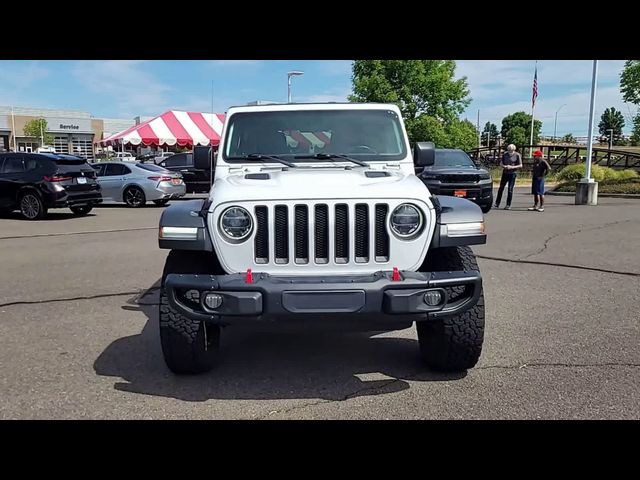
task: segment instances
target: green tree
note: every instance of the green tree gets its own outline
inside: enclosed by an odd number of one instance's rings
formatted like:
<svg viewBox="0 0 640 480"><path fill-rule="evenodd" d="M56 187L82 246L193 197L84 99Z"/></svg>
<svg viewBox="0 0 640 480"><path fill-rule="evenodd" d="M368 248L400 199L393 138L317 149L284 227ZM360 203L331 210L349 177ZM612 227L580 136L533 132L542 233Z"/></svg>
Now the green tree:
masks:
<svg viewBox="0 0 640 480"><path fill-rule="evenodd" d="M28 121L25 125L23 129L24 135L28 137L32 137L36 138L41 141L45 145L50 145L53 143L54 139L52 135L47 133L48 123L44 118L39 118Z"/></svg>
<svg viewBox="0 0 640 480"><path fill-rule="evenodd" d="M640 112L638 112L634 118L633 121L633 127L632 132L630 138L631 145L636 146L640 146Z"/></svg>
<svg viewBox="0 0 640 480"><path fill-rule="evenodd" d="M531 115L524 112L516 112L503 118L502 123L501 134L507 144L513 143L515 145L520 147L529 144L531 135ZM537 144L540 138L540 134L542 127L542 122L538 120L534 120L533 137L533 144Z"/></svg>
<svg viewBox="0 0 640 480"><path fill-rule="evenodd" d="M349 100L355 102L370 102L393 103L399 106L404 119L410 141L434 141L437 147L452 146L459 148L468 141L470 122L460 121L458 117L470 102L466 78L455 79L455 60L355 60L352 67L353 94L349 96ZM477 139L477 130L473 129Z"/></svg>
<svg viewBox="0 0 640 480"><path fill-rule="evenodd" d="M604 137L605 141L608 141L610 134L609 130L613 130L613 145L623 145L624 141L622 137L622 132L625 124L623 115L613 107L606 109L602 115L598 126L599 128L599 133Z"/></svg>
<svg viewBox="0 0 640 480"><path fill-rule="evenodd" d="M640 60L626 60L623 70L620 76L620 85L624 102L640 105Z"/></svg>
<svg viewBox="0 0 640 480"><path fill-rule="evenodd" d="M498 133L497 126L491 122L487 122L484 127L481 138L482 145L489 146L493 146L496 144L496 140ZM489 144L487 144L487 136L489 136Z"/></svg>
<svg viewBox="0 0 640 480"><path fill-rule="evenodd" d="M576 143L576 141L574 137L571 133L567 134L561 140L565 143Z"/></svg>

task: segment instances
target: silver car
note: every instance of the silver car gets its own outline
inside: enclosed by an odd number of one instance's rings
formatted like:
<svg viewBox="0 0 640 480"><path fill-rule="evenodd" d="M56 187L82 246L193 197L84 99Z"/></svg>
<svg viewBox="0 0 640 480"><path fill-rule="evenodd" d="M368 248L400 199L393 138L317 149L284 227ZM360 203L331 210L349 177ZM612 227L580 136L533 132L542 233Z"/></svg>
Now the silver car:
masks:
<svg viewBox="0 0 640 480"><path fill-rule="evenodd" d="M147 201L152 201L158 205L165 205L169 200L183 197L186 193L186 187L181 175L170 171L157 165L137 162L101 162L90 165L97 171L97 180L102 188L102 197L104 202L123 202L131 207L143 207Z"/></svg>

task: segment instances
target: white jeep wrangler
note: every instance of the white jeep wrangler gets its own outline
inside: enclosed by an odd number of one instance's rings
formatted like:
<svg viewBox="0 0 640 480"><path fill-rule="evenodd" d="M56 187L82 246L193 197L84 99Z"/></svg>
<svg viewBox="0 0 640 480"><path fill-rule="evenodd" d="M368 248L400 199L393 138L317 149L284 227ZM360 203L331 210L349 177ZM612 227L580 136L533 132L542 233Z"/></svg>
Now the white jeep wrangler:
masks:
<svg viewBox="0 0 640 480"><path fill-rule="evenodd" d="M165 210L160 220L159 247L170 250L162 276L160 318L161 345L167 366L175 373L199 373L213 368L218 350L221 327L256 322L308 322L374 331L407 329L415 321L422 355L429 368L454 371L473 368L481 353L484 329L484 307L482 281L475 257L468 245L486 243L481 208L466 199L432 196L414 172L433 163L434 144L418 142L412 154L399 109L395 105L331 103L233 107L228 111L215 164L215 180L208 199L179 202Z"/></svg>

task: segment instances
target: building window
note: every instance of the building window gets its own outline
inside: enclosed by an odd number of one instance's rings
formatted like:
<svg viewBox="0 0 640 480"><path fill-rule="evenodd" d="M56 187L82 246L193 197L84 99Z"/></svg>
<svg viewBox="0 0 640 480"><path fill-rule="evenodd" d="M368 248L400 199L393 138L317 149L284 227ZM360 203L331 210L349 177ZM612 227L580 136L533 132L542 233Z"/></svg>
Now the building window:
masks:
<svg viewBox="0 0 640 480"><path fill-rule="evenodd" d="M0 135L0 152L4 152L9 150L9 136L7 135Z"/></svg>
<svg viewBox="0 0 640 480"><path fill-rule="evenodd" d="M93 139L91 135L85 135L81 136L80 135L74 136L72 138L73 155L77 155L83 157L87 159L93 159L94 154L93 151Z"/></svg>
<svg viewBox="0 0 640 480"><path fill-rule="evenodd" d="M37 142L23 141L18 141L17 144L18 152L25 152L27 153L36 152L38 147L39 147L39 143Z"/></svg>
<svg viewBox="0 0 640 480"><path fill-rule="evenodd" d="M56 153L60 153L67 154L69 153L69 147L68 136L64 135L66 136L55 136L54 139L54 146Z"/></svg>

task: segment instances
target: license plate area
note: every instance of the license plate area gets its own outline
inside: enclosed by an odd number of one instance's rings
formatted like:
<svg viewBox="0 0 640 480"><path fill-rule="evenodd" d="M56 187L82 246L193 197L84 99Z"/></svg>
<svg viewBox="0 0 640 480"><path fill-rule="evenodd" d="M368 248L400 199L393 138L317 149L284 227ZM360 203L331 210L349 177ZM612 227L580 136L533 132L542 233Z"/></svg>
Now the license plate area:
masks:
<svg viewBox="0 0 640 480"><path fill-rule="evenodd" d="M292 313L353 313L362 309L365 305L365 292L362 290L351 290L347 291L341 290L339 291L287 291L282 293L282 305L284 309Z"/></svg>
<svg viewBox="0 0 640 480"><path fill-rule="evenodd" d="M84 177L77 177L76 180L78 184L85 184L87 183L87 179Z"/></svg>
<svg viewBox="0 0 640 480"><path fill-rule="evenodd" d="M175 178L171 179L171 184L174 185L180 185L181 183L181 179L178 179Z"/></svg>
<svg viewBox="0 0 640 480"><path fill-rule="evenodd" d="M467 196L467 191L465 190L454 190L454 196L457 197L463 198Z"/></svg>

